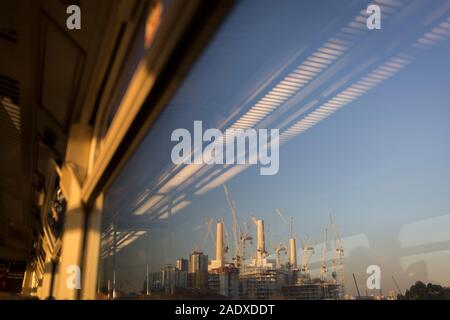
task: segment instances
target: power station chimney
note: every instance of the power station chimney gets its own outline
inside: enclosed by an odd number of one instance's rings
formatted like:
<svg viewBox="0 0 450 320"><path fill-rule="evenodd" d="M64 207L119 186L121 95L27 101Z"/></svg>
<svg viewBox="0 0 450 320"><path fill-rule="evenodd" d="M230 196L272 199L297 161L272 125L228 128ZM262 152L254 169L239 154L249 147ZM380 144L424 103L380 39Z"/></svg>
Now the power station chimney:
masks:
<svg viewBox="0 0 450 320"><path fill-rule="evenodd" d="M260 220L257 220L257 261L260 265L262 263L265 251L265 247L264 230L264 222L262 219L258 219Z"/></svg>
<svg viewBox="0 0 450 320"><path fill-rule="evenodd" d="M223 267L224 262L223 255L223 224L222 222L218 222L217 224L216 239L216 255L217 267Z"/></svg>
<svg viewBox="0 0 450 320"><path fill-rule="evenodd" d="M291 238L289 241L289 253L290 251L289 260L291 268L296 268L297 266L296 246L296 242L295 238Z"/></svg>

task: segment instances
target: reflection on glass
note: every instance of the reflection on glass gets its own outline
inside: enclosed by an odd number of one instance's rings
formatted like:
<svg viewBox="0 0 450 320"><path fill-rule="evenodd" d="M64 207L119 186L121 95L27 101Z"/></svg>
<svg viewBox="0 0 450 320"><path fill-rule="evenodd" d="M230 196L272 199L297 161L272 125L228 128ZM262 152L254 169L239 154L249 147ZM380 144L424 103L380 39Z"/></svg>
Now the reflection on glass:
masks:
<svg viewBox="0 0 450 320"><path fill-rule="evenodd" d="M270 1L243 1L235 6L189 73L179 89L107 193L103 221L99 292L104 298L183 299L188 298L339 299L357 297L355 283L359 284L360 295L381 298L394 297L418 280L450 285L445 269L450 243L446 237L431 237L437 226L428 219L449 214L450 168L449 127L450 73L450 1L427 2L383 0L377 1L382 13L382 29L367 30L367 1L286 1L275 5ZM277 175L261 176L257 165L172 164L170 156L174 143L170 141L171 133L178 128L192 129L195 120L202 121L204 128L231 129L280 129L280 166ZM373 265L380 266L382 276L379 289L366 288L367 268ZM408 241L410 229L420 234L421 243Z"/></svg>

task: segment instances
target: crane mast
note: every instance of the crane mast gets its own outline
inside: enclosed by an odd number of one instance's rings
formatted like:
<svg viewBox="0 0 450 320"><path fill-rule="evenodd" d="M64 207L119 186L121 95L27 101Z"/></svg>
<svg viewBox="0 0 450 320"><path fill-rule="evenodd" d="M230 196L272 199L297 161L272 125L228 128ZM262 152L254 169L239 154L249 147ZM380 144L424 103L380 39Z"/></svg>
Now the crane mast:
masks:
<svg viewBox="0 0 450 320"><path fill-rule="evenodd" d="M296 269L297 267L297 252L296 239L293 234L293 217L291 216L288 222L287 220L286 220L280 209L275 209L276 212L283 222L287 224L289 229L289 260L288 267L292 269Z"/></svg>
<svg viewBox="0 0 450 320"><path fill-rule="evenodd" d="M355 286L357 291L358 297L360 300L361 298L361 297L359 289L356 278L354 272L352 275L353 277Z"/></svg>
<svg viewBox="0 0 450 320"><path fill-rule="evenodd" d="M221 217L220 222L221 222L223 226L224 236L224 246L223 250L224 254L227 254L229 249L229 242L228 231L225 225L225 223L223 217Z"/></svg>
<svg viewBox="0 0 450 320"><path fill-rule="evenodd" d="M204 221L205 225L207 228L203 237L202 241L200 245L196 250L203 251L206 249L206 245L208 237L209 236L212 242L213 240L214 242L214 234L212 230L212 228L214 220L211 218L206 217Z"/></svg>
<svg viewBox="0 0 450 320"><path fill-rule="evenodd" d="M281 268L280 256L280 252L283 251L286 255L287 251L286 245L285 247L281 241L280 244L275 248L276 258L276 268Z"/></svg>
<svg viewBox="0 0 450 320"><path fill-rule="evenodd" d="M326 261L327 243L327 228L324 228L323 243L321 260L320 271L321 276L322 280L326 280L328 272L327 264Z"/></svg>
<svg viewBox="0 0 450 320"><path fill-rule="evenodd" d="M333 263L333 267L335 270L337 279L336 280L339 285L340 285L341 289L341 293L343 293L344 279L344 251L342 245L341 240L337 232L337 228L332 218L332 216L330 213L330 222L333 232L334 239L335 245L335 253ZM337 262L337 267L336 264L336 260Z"/></svg>
<svg viewBox="0 0 450 320"><path fill-rule="evenodd" d="M394 277L393 275L392 277L393 281L400 295L403 295L401 290L395 278Z"/></svg>
<svg viewBox="0 0 450 320"><path fill-rule="evenodd" d="M246 242L248 242L252 243L253 238L249 232L249 228L247 223L244 223L244 226L245 230L241 232L240 231L239 244L239 262L241 267L243 267L245 263L246 257L246 246L247 248Z"/></svg>
<svg viewBox="0 0 450 320"><path fill-rule="evenodd" d="M232 199L231 194L226 184L223 184L223 188L227 199L228 205L229 205L232 218L232 228L233 238L234 252L234 256L236 260L236 266L240 266L241 261L240 242L240 230L237 218L237 212L236 208L235 203Z"/></svg>
<svg viewBox="0 0 450 320"><path fill-rule="evenodd" d="M313 246L309 244L309 236L307 236L306 240L303 247L303 251L301 265L301 270L304 275L308 277L310 277L309 261L311 257L314 253L315 251Z"/></svg>

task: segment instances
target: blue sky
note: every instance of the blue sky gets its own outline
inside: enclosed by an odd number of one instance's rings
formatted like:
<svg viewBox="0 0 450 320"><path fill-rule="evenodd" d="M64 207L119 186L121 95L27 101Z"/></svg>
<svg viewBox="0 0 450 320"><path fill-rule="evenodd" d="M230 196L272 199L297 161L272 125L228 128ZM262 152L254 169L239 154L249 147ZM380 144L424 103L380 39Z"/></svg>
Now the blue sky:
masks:
<svg viewBox="0 0 450 320"><path fill-rule="evenodd" d="M391 275L396 276L404 287L421 276L428 279L428 274L414 275L414 279L409 278L399 263L402 252L399 237L401 227L409 223L450 214L450 148L449 103L450 65L447 58L450 47L446 46L419 61L361 99L339 111L331 117L281 148L280 155L280 173L272 177L260 176L256 168L251 168L229 182L229 186L232 192L240 214L245 217L252 213L265 218L271 222L273 237L287 233L287 229L274 213L274 208L281 208L287 217L292 215L294 219L294 229L303 239L305 231L317 242L321 241L321 230L327 222L329 212L333 213L341 238L363 233L369 239L370 249L356 261L350 258L346 269L354 272L364 279L365 266L375 263L388 271L385 287L392 288ZM214 213L230 218L223 191L219 188L206 195L185 210L193 216L210 216ZM450 280L445 273L431 279L448 285ZM427 228L423 233L432 233L433 229Z"/></svg>

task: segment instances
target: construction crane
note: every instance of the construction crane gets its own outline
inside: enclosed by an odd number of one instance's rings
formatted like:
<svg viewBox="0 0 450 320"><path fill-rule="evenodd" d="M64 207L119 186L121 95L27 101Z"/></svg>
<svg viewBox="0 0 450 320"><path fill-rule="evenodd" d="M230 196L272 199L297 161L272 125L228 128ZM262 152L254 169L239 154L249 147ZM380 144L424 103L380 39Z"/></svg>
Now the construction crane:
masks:
<svg viewBox="0 0 450 320"><path fill-rule="evenodd" d="M393 275L392 277L393 281L400 295L403 295L401 290L395 278L394 277Z"/></svg>
<svg viewBox="0 0 450 320"><path fill-rule="evenodd" d="M330 224L332 228L333 232L334 239L335 245L335 252L333 262L333 266L334 272L333 276L337 282L341 287L341 293L343 293L344 277L344 251L342 245L341 240L337 232L337 228L332 218L331 212L330 214Z"/></svg>
<svg viewBox="0 0 450 320"><path fill-rule="evenodd" d="M228 253L229 249L229 242L228 231L225 224L224 219L222 216L220 219L221 224L222 222L224 232L224 236L223 249L224 255Z"/></svg>
<svg viewBox="0 0 450 320"><path fill-rule="evenodd" d="M303 246L303 252L301 262L301 269L302 273L303 273L309 277L310 274L308 273L310 272L309 267L309 261L311 257L314 253L314 248L313 246L309 244L309 237L307 234L307 238Z"/></svg>
<svg viewBox="0 0 450 320"><path fill-rule="evenodd" d="M289 220L289 222L284 216L279 208L276 208L275 211L277 214L281 219L288 227L289 233L289 238L293 238L293 217L291 216Z"/></svg>
<svg viewBox="0 0 450 320"><path fill-rule="evenodd" d="M256 232L257 236L256 235L257 241L257 249L255 257L256 260L258 260L258 255L261 256L264 254L263 250L261 249L260 242L258 236L262 236L260 235L258 235L258 219L254 216L256 215L251 214L250 217L251 220L254 224L257 230Z"/></svg>
<svg viewBox="0 0 450 320"><path fill-rule="evenodd" d="M293 217L291 216L289 221L285 218L280 209L276 208L275 211L280 218L288 227L289 233L289 237L290 239L293 238Z"/></svg>
<svg viewBox="0 0 450 320"><path fill-rule="evenodd" d="M354 272L353 275L352 273L354 281L358 296L359 299L361 299L361 297L358 285L356 279Z"/></svg>
<svg viewBox="0 0 450 320"><path fill-rule="evenodd" d="M323 241L322 254L321 259L320 270L321 278L322 280L326 280L328 272L327 263L326 264L327 256L326 258L327 250L327 228L324 228Z"/></svg>
<svg viewBox="0 0 450 320"><path fill-rule="evenodd" d="M213 225L214 219L212 218L205 218L204 222L207 227L207 229L204 236L200 250L206 250L206 242L209 234L211 240L214 244L215 239L213 231Z"/></svg>
<svg viewBox="0 0 450 320"><path fill-rule="evenodd" d="M226 184L223 184L223 188L225 193L230 210L232 218L232 230L233 236L234 254L234 258L236 261L236 266L239 267L241 263L241 253L239 249L240 245L240 229L237 217L237 212L236 208L235 203L232 199L231 194Z"/></svg>
<svg viewBox="0 0 450 320"><path fill-rule="evenodd" d="M294 238L293 231L293 217L291 216L288 222L286 218L285 218L280 209L275 209L275 211L281 219L282 221L288 225L289 233L289 268L294 269L298 268L297 267L297 240L295 236ZM310 248L307 253L307 255L311 255ZM309 260L309 257L306 259Z"/></svg>
<svg viewBox="0 0 450 320"><path fill-rule="evenodd" d="M243 266L245 262L246 256L246 242L248 242L252 243L253 238L252 237L250 234L248 224L246 223L244 223L245 231L240 233L240 248L241 262L241 266Z"/></svg>
<svg viewBox="0 0 450 320"><path fill-rule="evenodd" d="M213 242L215 241L214 234L212 229L214 220L211 218L205 218L202 224L198 225L192 230L196 233L200 232L202 229L206 227L205 233L204 233L202 238L199 241L201 242L195 242L193 250L197 251L201 251L205 250L206 245L208 237L209 236Z"/></svg>
<svg viewBox="0 0 450 320"><path fill-rule="evenodd" d="M285 252L283 253L287 254L287 250L286 245L285 247L281 241L280 244L275 248L276 260L276 267L277 269L281 268L280 257L280 252Z"/></svg>
<svg viewBox="0 0 450 320"><path fill-rule="evenodd" d="M285 218L280 209L276 208L275 211L284 223L288 225L289 223Z"/></svg>

